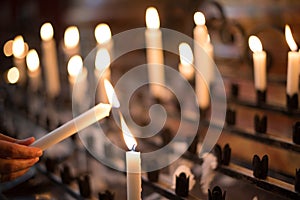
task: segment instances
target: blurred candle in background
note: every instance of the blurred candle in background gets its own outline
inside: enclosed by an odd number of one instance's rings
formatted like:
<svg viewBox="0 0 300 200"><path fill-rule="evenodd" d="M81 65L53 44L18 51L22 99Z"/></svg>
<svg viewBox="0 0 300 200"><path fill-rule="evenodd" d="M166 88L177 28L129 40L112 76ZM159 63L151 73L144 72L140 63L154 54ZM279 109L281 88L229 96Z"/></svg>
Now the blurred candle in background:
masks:
<svg viewBox="0 0 300 200"><path fill-rule="evenodd" d="M16 66L18 68L20 75L18 83L19 84L23 86L26 84L27 78L27 73L26 68L25 57L27 52L25 48L25 45L23 37L20 35L19 35L14 38L12 45L13 60L14 66Z"/></svg>
<svg viewBox="0 0 300 200"><path fill-rule="evenodd" d="M41 45L42 49L43 56L42 59L45 71L46 87L48 97L52 99L58 96L60 92L60 84L59 73L57 55L56 44L54 38L53 39L54 31L52 26L50 23L47 23L43 24L40 30L40 34L42 41Z"/></svg>
<svg viewBox="0 0 300 200"><path fill-rule="evenodd" d="M178 68L179 68L179 72L188 80L190 81L191 80L194 78L194 68L193 64L194 60L193 53L191 47L186 43L181 43L179 46L180 62Z"/></svg>
<svg viewBox="0 0 300 200"><path fill-rule="evenodd" d="M28 53L26 57L26 61L28 70L29 81L29 85L32 92L36 92L40 89L41 85L41 75L40 62L39 57L36 50L35 49L31 49Z"/></svg>
<svg viewBox="0 0 300 200"><path fill-rule="evenodd" d="M80 36L78 28L75 26L71 26L67 28L64 33L64 44L63 48L67 58L68 59L72 56L78 54L80 54L80 45L79 40L80 42Z"/></svg>
<svg viewBox="0 0 300 200"><path fill-rule="evenodd" d="M14 84L18 82L20 75L19 71L17 67L14 67L10 68L7 72L7 77L6 75L7 83L12 84Z"/></svg>

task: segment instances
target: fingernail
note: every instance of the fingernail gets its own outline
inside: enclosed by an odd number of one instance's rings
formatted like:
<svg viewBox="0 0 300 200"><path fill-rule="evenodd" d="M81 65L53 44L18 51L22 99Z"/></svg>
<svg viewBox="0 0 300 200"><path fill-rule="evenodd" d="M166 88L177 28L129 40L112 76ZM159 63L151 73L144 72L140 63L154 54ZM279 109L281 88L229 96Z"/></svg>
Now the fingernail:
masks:
<svg viewBox="0 0 300 200"><path fill-rule="evenodd" d="M37 155L38 157L42 155L44 153L42 152L44 151L41 150L37 151Z"/></svg>

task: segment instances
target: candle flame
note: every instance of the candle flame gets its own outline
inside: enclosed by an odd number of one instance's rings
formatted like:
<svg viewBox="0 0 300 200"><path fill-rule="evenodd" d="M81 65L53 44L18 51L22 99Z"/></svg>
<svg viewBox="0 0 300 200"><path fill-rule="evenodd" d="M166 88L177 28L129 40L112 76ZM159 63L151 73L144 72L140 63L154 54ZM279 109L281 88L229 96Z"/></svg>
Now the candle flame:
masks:
<svg viewBox="0 0 300 200"><path fill-rule="evenodd" d="M137 146L137 142L132 134L129 129L123 118L122 114L120 113L119 112L120 118L121 126L123 134L123 137L127 147L131 150L135 150L136 146Z"/></svg>
<svg viewBox="0 0 300 200"><path fill-rule="evenodd" d="M180 61L183 65L192 65L194 60L193 53L191 47L186 43L182 43L179 45Z"/></svg>
<svg viewBox="0 0 300 200"><path fill-rule="evenodd" d="M26 63L29 70L30 71L32 72L36 71L39 67L40 66L40 62L39 57L36 50L35 49L31 49L28 53L26 57Z"/></svg>
<svg viewBox="0 0 300 200"><path fill-rule="evenodd" d="M102 44L106 43L111 40L112 34L110 28L107 24L103 23L99 24L98 24L95 29L94 33L96 40L98 44Z"/></svg>
<svg viewBox="0 0 300 200"><path fill-rule="evenodd" d="M64 37L64 43L65 47L69 48L73 48L77 46L79 43L80 37L78 28L75 26L71 26L69 27L65 30Z"/></svg>
<svg viewBox="0 0 300 200"><path fill-rule="evenodd" d="M263 50L262 44L260 40L257 36L253 36L253 35L249 37L248 42L250 48L252 52L259 52Z"/></svg>
<svg viewBox="0 0 300 200"><path fill-rule="evenodd" d="M147 7L146 14L146 24L147 28L154 29L159 29L160 25L160 21L159 16L157 9L153 7L149 7L148 9Z"/></svg>
<svg viewBox="0 0 300 200"><path fill-rule="evenodd" d="M120 104L114 89L111 83L106 79L104 81L105 90L108 98L109 103L113 106L111 107L118 108L120 107Z"/></svg>
<svg viewBox="0 0 300 200"><path fill-rule="evenodd" d="M23 58L25 53L25 45L23 37L20 35L15 37L12 45L12 52L15 57L19 58Z"/></svg>
<svg viewBox="0 0 300 200"><path fill-rule="evenodd" d="M9 40L4 44L3 49L4 55L8 57L12 55L13 54L12 49L13 44L13 40Z"/></svg>
<svg viewBox="0 0 300 200"><path fill-rule="evenodd" d="M12 68L8 70L7 77L7 79L10 84L14 84L18 82L20 75L19 71L17 67L12 67Z"/></svg>
<svg viewBox="0 0 300 200"><path fill-rule="evenodd" d="M53 28L51 24L52 23L46 22L48 23L44 23L41 28L40 31L40 35L42 39L42 40L47 41L48 41L53 38L54 32Z"/></svg>
<svg viewBox="0 0 300 200"><path fill-rule="evenodd" d="M67 68L68 72L69 75L73 77L77 77L79 75L83 68L83 62L81 56L77 55L73 55L75 56L72 56L68 62Z"/></svg>
<svg viewBox="0 0 300 200"><path fill-rule="evenodd" d="M298 49L297 44L296 44L294 39L290 28L289 25L285 25L285 37L290 49L293 51L296 51Z"/></svg>
<svg viewBox="0 0 300 200"><path fill-rule="evenodd" d="M108 66L109 68L110 62L110 56L108 50L105 48L100 48L97 52L95 60L95 63L96 69L101 70L99 71L106 69Z"/></svg>
<svg viewBox="0 0 300 200"><path fill-rule="evenodd" d="M196 25L205 25L206 22L204 14L201 12L196 12L194 15L194 21Z"/></svg>

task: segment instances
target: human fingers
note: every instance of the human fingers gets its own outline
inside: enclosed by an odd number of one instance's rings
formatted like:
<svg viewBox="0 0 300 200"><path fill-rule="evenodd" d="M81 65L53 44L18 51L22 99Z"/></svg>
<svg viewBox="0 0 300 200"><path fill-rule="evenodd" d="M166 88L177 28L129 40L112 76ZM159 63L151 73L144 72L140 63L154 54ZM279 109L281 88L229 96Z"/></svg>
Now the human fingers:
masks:
<svg viewBox="0 0 300 200"><path fill-rule="evenodd" d="M8 174L13 173L18 171L23 170L32 166L37 162L38 162L39 158L23 159L6 159L0 158L0 173L3 174Z"/></svg>
<svg viewBox="0 0 300 200"><path fill-rule="evenodd" d="M2 140L10 142L16 142L16 139L8 136L0 133L0 140Z"/></svg>
<svg viewBox="0 0 300 200"><path fill-rule="evenodd" d="M5 182L13 180L25 174L30 168L28 168L15 172L7 174L0 174L0 182Z"/></svg>
<svg viewBox="0 0 300 200"><path fill-rule="evenodd" d="M41 149L36 147L32 147L18 144L9 142L2 140L0 140L0 158L22 159L27 158L31 158L40 157L42 154L43 153Z"/></svg>
<svg viewBox="0 0 300 200"><path fill-rule="evenodd" d="M35 138L34 137L30 137L25 139L20 140L16 140L15 143L28 146L28 145L32 144L35 140Z"/></svg>

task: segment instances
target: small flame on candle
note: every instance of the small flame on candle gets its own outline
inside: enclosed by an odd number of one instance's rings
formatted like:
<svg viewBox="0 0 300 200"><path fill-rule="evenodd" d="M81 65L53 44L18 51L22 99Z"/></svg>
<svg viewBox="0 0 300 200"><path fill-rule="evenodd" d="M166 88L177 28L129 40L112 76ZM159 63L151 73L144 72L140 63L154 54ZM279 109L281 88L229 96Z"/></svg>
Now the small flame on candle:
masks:
<svg viewBox="0 0 300 200"><path fill-rule="evenodd" d="M25 45L23 37L20 35L15 37L12 45L12 52L15 57L19 58L23 58L25 54Z"/></svg>
<svg viewBox="0 0 300 200"><path fill-rule="evenodd" d="M81 56L77 55L73 55L75 56L72 56L68 62L67 68L68 72L69 75L73 77L77 77L79 75L83 68L83 62Z"/></svg>
<svg viewBox="0 0 300 200"><path fill-rule="evenodd" d="M204 14L201 12L196 12L194 15L194 21L196 25L205 25L206 22Z"/></svg>
<svg viewBox="0 0 300 200"><path fill-rule="evenodd" d="M13 40L10 40L8 41L4 44L3 49L4 55L8 57L12 55L13 54L12 49L13 44Z"/></svg>
<svg viewBox="0 0 300 200"><path fill-rule="evenodd" d="M111 107L118 108L120 107L120 104L114 89L111 83L106 79L104 81L105 90L108 98L109 103L113 106Z"/></svg>
<svg viewBox="0 0 300 200"><path fill-rule="evenodd" d="M19 71L17 67L12 67L12 68L8 70L7 75L7 79L10 84L14 84L18 82L20 75Z"/></svg>
<svg viewBox="0 0 300 200"><path fill-rule="evenodd" d="M252 52L259 52L263 50L262 44L260 40L257 36L252 35L252 36L249 37L248 42L250 48Z"/></svg>
<svg viewBox="0 0 300 200"><path fill-rule="evenodd" d="M37 70L38 70L39 66L40 66L40 62L39 57L36 50L35 49L31 49L28 53L26 57L26 63L29 71L33 72Z"/></svg>
<svg viewBox="0 0 300 200"><path fill-rule="evenodd" d="M179 45L180 61L183 65L192 65L194 60L193 53L191 47L186 43L182 43Z"/></svg>
<svg viewBox="0 0 300 200"><path fill-rule="evenodd" d="M99 71L106 69L110 64L110 56L108 50L105 48L100 48L97 52L95 60L95 63L96 69L101 70Z"/></svg>
<svg viewBox="0 0 300 200"><path fill-rule="evenodd" d="M64 43L65 47L69 48L73 48L77 46L79 43L79 41L80 37L78 28L75 26L71 26L69 27L65 30L64 37Z"/></svg>
<svg viewBox="0 0 300 200"><path fill-rule="evenodd" d="M153 7L149 7L148 9L147 7L146 14L146 24L147 28L154 29L159 29L160 25L160 21L159 16L157 9Z"/></svg>
<svg viewBox="0 0 300 200"><path fill-rule="evenodd" d="M289 25L285 25L285 37L290 49L293 51L296 51L298 48L296 43L294 39L290 28Z"/></svg>
<svg viewBox="0 0 300 200"><path fill-rule="evenodd" d="M48 41L53 38L54 32L53 28L51 24L52 23L46 22L48 23L44 23L41 28L40 31L40 35L42 39L42 40L47 41Z"/></svg>
<svg viewBox="0 0 300 200"><path fill-rule="evenodd" d="M123 134L123 137L127 147L131 150L135 150L136 146L137 146L137 142L132 134L129 129L123 118L122 114L120 113L119 112L120 118L121 126Z"/></svg>
<svg viewBox="0 0 300 200"><path fill-rule="evenodd" d="M106 43L111 40L112 34L110 28L107 24L103 23L99 24L98 24L95 29L94 33L96 40L98 44L102 44Z"/></svg>

